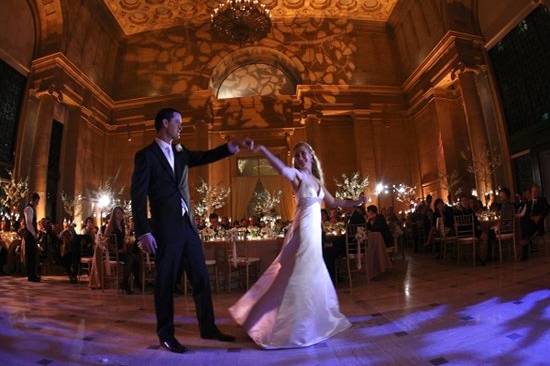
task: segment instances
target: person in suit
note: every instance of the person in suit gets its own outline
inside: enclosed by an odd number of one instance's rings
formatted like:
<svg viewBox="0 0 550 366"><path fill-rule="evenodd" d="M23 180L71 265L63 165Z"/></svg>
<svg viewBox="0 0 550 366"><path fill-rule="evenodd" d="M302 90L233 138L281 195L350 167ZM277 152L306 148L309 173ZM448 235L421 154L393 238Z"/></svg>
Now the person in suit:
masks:
<svg viewBox="0 0 550 366"><path fill-rule="evenodd" d="M525 261L528 257L529 253L528 241L536 234L545 235L544 220L549 211L549 205L545 197L541 197L541 188L535 184L531 186L530 193L530 198L523 209L523 214L520 219L521 235L522 255L521 259Z"/></svg>
<svg viewBox="0 0 550 366"><path fill-rule="evenodd" d="M136 153L131 185L132 210L135 234L139 241L139 245L144 251L155 255L157 270L154 295L157 325L157 333L162 347L172 352L179 353L186 352L186 348L177 341L174 334L174 315L173 292L182 265L191 283L201 337L205 339L216 339L222 341L234 341L234 337L222 333L216 326L211 295L210 283L199 233L193 219L188 183L188 168L211 163L232 155L238 152L240 147L251 143L250 138L239 142L233 140L209 151L191 151L180 145L172 145L180 138L182 119L180 112L172 108L166 108L159 111L155 118L155 128L158 135L152 143ZM151 217L150 223L147 216L147 198L149 202Z"/></svg>
<svg viewBox="0 0 550 366"><path fill-rule="evenodd" d="M367 207L367 230L374 232L380 232L384 240L385 245L388 247L393 245L393 237L389 229L389 227L384 216L378 213L378 209L375 205L371 205Z"/></svg>
<svg viewBox="0 0 550 366"><path fill-rule="evenodd" d="M25 226L24 235L26 259L26 265L28 281L33 282L40 282L40 278L38 268L38 249L37 242L39 237L36 213L36 208L40 200L40 197L38 193L34 192L29 203L25 208L23 212L24 214L24 220Z"/></svg>

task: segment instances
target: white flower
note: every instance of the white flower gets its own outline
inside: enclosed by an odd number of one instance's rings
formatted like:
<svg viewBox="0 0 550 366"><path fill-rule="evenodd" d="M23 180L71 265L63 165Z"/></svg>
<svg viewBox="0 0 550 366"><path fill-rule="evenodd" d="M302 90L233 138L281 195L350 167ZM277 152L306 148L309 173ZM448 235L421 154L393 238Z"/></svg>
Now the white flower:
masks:
<svg viewBox="0 0 550 366"><path fill-rule="evenodd" d="M179 143L175 145L175 148L177 152L182 152L183 150L183 148L181 144Z"/></svg>

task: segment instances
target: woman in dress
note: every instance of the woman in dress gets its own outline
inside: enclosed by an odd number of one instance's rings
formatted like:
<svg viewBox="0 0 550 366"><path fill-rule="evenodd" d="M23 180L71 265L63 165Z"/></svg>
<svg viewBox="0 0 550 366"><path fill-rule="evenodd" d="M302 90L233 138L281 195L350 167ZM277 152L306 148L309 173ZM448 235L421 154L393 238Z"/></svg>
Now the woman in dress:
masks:
<svg viewBox="0 0 550 366"><path fill-rule="evenodd" d="M128 294L132 294L133 291L130 285L130 276L132 273L137 288L141 287L140 283L139 262L139 248L135 244L132 238L128 233L126 220L124 211L122 207L117 206L113 208L109 221L105 230L104 236L110 243L110 250L118 250L118 261L123 263L123 271L121 280L119 284L120 288Z"/></svg>
<svg viewBox="0 0 550 366"><path fill-rule="evenodd" d="M336 200L324 187L321 166L311 146L303 141L294 146L293 167L288 167L265 147L260 145L254 149L263 154L275 169L292 184L297 200L297 206L293 223L286 235L282 249L279 255L258 280L229 310L230 314L258 345L267 349L305 347L318 343L350 327L350 323L340 311L337 295L322 257L321 203L323 199L329 207L351 208L364 203L363 200L352 201Z"/></svg>

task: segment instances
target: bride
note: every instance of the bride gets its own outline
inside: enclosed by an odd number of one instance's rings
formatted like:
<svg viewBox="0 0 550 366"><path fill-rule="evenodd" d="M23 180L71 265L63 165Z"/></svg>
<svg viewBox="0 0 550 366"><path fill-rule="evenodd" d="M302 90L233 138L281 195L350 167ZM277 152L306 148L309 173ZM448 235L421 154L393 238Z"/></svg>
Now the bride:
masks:
<svg viewBox="0 0 550 366"><path fill-rule="evenodd" d="M322 257L321 228L321 200L331 207L349 208L362 204L363 200L352 201L336 200L324 187L321 166L311 146L303 141L293 147L293 167L289 167L262 145L256 147L255 151L262 153L276 170L292 184L297 200L297 206L293 223L286 236L281 252L253 286L228 311L239 325L243 327L256 344L267 349L305 347L318 343L350 327L350 323L340 311L337 295Z"/></svg>

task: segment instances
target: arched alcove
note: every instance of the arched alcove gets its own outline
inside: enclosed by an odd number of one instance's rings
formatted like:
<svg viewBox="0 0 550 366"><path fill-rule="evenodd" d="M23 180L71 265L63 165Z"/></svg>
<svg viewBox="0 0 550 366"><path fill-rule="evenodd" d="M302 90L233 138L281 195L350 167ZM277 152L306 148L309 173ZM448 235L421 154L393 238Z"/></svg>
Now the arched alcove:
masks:
<svg viewBox="0 0 550 366"><path fill-rule="evenodd" d="M248 71L252 68L257 76L265 77L271 72L273 77L278 77L286 83L283 87L284 91L280 94L288 94L288 85L295 86L302 83L299 75L304 69L304 65L296 58L290 58L283 53L276 50L265 47L247 47L231 53L226 56L216 65L209 65L213 70L211 76L209 86L216 96L220 87L232 76L239 77L239 73Z"/></svg>
<svg viewBox="0 0 550 366"><path fill-rule="evenodd" d="M241 66L229 74L221 84L217 91L217 99L237 98L257 95L261 96L272 95L293 95L296 91L296 84L288 74L283 70L272 65L260 63L254 63Z"/></svg>

